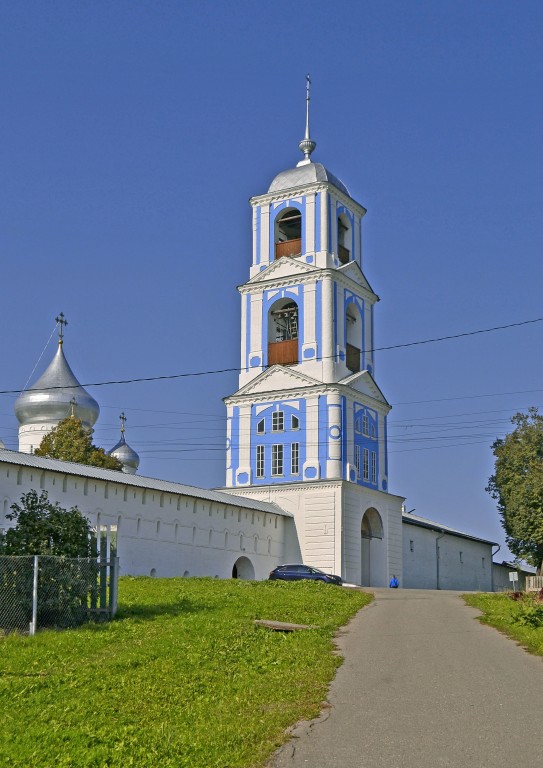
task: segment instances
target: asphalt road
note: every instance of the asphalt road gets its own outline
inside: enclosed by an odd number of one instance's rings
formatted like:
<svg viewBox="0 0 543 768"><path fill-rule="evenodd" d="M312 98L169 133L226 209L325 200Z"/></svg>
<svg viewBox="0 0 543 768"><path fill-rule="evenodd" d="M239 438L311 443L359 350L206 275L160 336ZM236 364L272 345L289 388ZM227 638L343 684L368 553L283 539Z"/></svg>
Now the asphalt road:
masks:
<svg viewBox="0 0 543 768"><path fill-rule="evenodd" d="M340 638L339 645L345 660L330 688L329 705L317 720L298 725L290 742L276 754L270 764L274 768L331 768L438 768L442 766L469 768L533 766L543 762L543 659L529 654L495 630L476 622L477 611L465 605L457 592L377 589L375 602L357 614Z"/></svg>

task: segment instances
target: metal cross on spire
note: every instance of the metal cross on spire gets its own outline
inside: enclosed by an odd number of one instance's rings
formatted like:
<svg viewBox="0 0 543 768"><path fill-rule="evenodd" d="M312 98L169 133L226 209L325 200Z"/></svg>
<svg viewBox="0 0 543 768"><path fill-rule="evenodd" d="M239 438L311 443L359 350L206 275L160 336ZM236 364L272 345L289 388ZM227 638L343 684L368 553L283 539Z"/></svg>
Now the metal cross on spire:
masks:
<svg viewBox="0 0 543 768"><path fill-rule="evenodd" d="M119 418L121 422L121 435L124 436L125 428L125 422L127 421L127 417L125 416L124 411L120 414Z"/></svg>
<svg viewBox="0 0 543 768"><path fill-rule="evenodd" d="M310 92L311 81L309 72L306 76L306 126L304 139L300 142L299 147L304 155L304 159L298 165L306 164L311 162L310 156L316 147L316 143L310 137L309 114Z"/></svg>
<svg viewBox="0 0 543 768"><path fill-rule="evenodd" d="M71 417L74 418L75 418L75 409L77 404L75 396L73 396L70 401L71 409Z"/></svg>
<svg viewBox="0 0 543 768"><path fill-rule="evenodd" d="M64 332L64 327L67 326L68 322L65 318L64 314L62 311L55 319L57 324L60 326L59 331L59 343L61 346L63 342Z"/></svg>

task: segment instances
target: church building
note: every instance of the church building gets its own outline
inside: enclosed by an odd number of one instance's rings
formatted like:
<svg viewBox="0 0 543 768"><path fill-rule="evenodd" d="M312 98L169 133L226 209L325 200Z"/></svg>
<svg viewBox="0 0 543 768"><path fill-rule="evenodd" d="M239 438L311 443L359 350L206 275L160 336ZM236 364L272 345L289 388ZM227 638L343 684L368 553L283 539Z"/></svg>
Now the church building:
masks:
<svg viewBox="0 0 543 768"><path fill-rule="evenodd" d="M125 415L121 414L121 438L109 452L123 463L123 472L33 456L42 439L62 420L75 414L90 431L99 417L99 405L74 376L63 351L65 315L58 316L59 340L57 351L44 374L18 397L14 409L19 423L19 451L7 450L0 441L0 528L8 526L10 506L32 489L46 492L65 509L76 505L90 521L108 551L114 546L123 573L163 576L207 576L264 579L278 564L302 562L341 576L346 583L385 587L395 574L403 587L493 590L492 543L402 511L404 498L390 493L387 451L387 418L391 408L377 382L374 354L374 308L379 299L363 273L362 224L367 209L353 198L345 184L311 156L316 146L309 133L309 77L306 94L306 131L299 146L304 159L275 176L266 192L251 198L253 230L252 258L247 281L238 288L241 296L241 358L238 390L227 398L226 486L219 490L206 490L136 475L140 458L125 440Z"/></svg>

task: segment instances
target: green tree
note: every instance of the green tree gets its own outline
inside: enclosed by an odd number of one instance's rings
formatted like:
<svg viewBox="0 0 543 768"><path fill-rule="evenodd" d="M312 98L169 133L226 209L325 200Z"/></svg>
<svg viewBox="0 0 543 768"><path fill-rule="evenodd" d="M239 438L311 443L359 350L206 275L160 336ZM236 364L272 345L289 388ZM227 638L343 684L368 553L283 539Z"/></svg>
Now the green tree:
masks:
<svg viewBox="0 0 543 768"><path fill-rule="evenodd" d="M3 534L2 547L2 555L46 555L72 557L90 557L95 553L91 525L76 506L68 510L61 507L58 502L51 502L46 491L42 491L39 496L34 489L21 496L21 502L11 505L11 512L5 516L16 525Z"/></svg>
<svg viewBox="0 0 543 768"><path fill-rule="evenodd" d="M43 438L40 445L33 453L38 456L63 460L97 467L101 467L116 470L122 470L122 464L117 458L106 453L103 448L96 447L92 442L92 436L93 430L86 429L80 419L74 416L70 416L61 421L52 431Z"/></svg>
<svg viewBox="0 0 543 768"><path fill-rule="evenodd" d="M543 561L543 416L539 415L536 408L530 408L527 414L517 413L511 420L515 427L505 438L496 440L491 448L496 458L494 474L490 478L486 489L497 502L508 547L514 554L540 569Z"/></svg>

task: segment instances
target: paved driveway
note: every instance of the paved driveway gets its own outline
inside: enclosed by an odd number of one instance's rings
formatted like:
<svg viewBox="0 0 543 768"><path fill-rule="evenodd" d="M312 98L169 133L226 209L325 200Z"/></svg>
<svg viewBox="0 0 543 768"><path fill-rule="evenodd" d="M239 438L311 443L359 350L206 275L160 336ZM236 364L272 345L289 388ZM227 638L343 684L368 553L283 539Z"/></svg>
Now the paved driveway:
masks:
<svg viewBox="0 0 543 768"><path fill-rule="evenodd" d="M492 768L542 765L543 761L543 659L530 655L495 630L476 622L477 611L466 606L456 592L417 590L392 590L376 589L374 602L355 617L339 642L345 661L332 685L329 697L330 706L317 721L302 724L296 729L294 738L269 763L274 768L331 768L428 768L449 767Z"/></svg>

